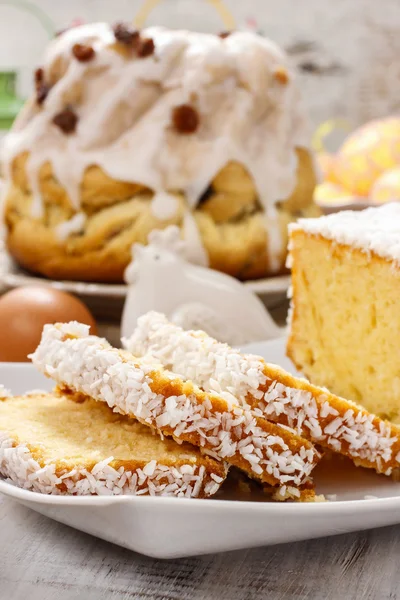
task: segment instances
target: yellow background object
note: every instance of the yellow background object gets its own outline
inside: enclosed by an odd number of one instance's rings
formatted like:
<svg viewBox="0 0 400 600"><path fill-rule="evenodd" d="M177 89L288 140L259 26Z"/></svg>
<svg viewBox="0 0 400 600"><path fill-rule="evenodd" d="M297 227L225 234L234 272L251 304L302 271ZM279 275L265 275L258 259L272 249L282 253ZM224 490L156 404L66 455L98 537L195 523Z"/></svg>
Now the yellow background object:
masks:
<svg viewBox="0 0 400 600"><path fill-rule="evenodd" d="M340 131L343 133L349 133L351 130L351 126L349 122L343 119L331 119L320 124L317 128L313 136L312 140L312 144L313 150L317 153L324 153L328 152L327 145L326 141L329 136L334 133Z"/></svg>
<svg viewBox="0 0 400 600"><path fill-rule="evenodd" d="M220 17L224 26L228 30L232 30L236 28L235 20L231 13L222 0L205 0L213 6ZM134 18L134 24L139 28L143 27L148 17L154 9L162 0L147 0L143 5Z"/></svg>
<svg viewBox="0 0 400 600"><path fill-rule="evenodd" d="M336 156L334 170L335 180L351 193L360 196L368 196L375 181L386 171L400 165L400 118L391 117L383 120L373 121L354 132L344 143Z"/></svg>
<svg viewBox="0 0 400 600"><path fill-rule="evenodd" d="M314 199L316 203L322 206L326 206L342 204L354 203L355 199L353 196L348 193L349 192L339 185L328 181L325 181L320 184L316 186L314 194Z"/></svg>
<svg viewBox="0 0 400 600"><path fill-rule="evenodd" d="M370 192L370 201L376 203L382 203L393 200L400 200L400 166L385 172L379 179L377 179Z"/></svg>

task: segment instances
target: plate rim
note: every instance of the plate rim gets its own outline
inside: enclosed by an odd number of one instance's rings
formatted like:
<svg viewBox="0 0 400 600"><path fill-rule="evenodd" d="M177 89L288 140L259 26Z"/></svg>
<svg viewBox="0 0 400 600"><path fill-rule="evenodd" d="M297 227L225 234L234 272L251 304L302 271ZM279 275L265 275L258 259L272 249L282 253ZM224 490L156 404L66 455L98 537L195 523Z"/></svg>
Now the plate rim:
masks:
<svg viewBox="0 0 400 600"><path fill-rule="evenodd" d="M400 507L400 496L391 496L383 498L367 498L352 500L341 500L317 502L260 502L241 500L234 500L211 498L204 499L198 498L174 498L176 497L123 495L117 496L74 496L45 494L21 488L0 478L0 494L17 500L56 506L99 506L104 507L116 504L134 504L144 505L150 503L156 505L160 503L164 506L179 503L186 503L185 507L191 505L193 510L203 506L205 510L221 510L226 511L228 507L236 506L235 510L240 512L255 511L261 513L267 512L281 515L283 511L294 516L299 513L309 513L340 512L346 509L356 510L358 514L385 507L386 509Z"/></svg>
<svg viewBox="0 0 400 600"><path fill-rule="evenodd" d="M125 298L128 288L127 284L89 282L69 280L59 280L49 279L21 271L18 266L12 266L2 271L0 270L0 283L9 288L14 288L29 285L40 285L49 286L60 290L93 297ZM243 282L246 287L257 295L278 294L285 294L290 286L290 281L291 277L289 273Z"/></svg>

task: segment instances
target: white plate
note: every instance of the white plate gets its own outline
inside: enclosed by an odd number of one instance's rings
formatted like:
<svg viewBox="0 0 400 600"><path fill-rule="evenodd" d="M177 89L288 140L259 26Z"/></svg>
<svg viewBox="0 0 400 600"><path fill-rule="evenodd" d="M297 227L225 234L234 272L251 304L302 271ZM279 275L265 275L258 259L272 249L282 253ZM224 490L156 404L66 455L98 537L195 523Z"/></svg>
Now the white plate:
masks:
<svg viewBox="0 0 400 600"><path fill-rule="evenodd" d="M3 253L3 260L0 255L0 283L9 288L13 288L26 285L49 285L60 290L86 296L94 296L100 298L109 298L124 299L127 292L127 286L123 284L92 283L76 281L62 281L46 279L38 276L35 276L24 271L12 260L6 255L0 239L0 253ZM249 281L244 284L257 295L264 296L285 295L290 284L290 275L281 275L279 276L271 277L258 280Z"/></svg>
<svg viewBox="0 0 400 600"><path fill-rule="evenodd" d="M162 558L179 557L301 540L400 523L400 484L367 470L355 468L348 460L322 462L316 469L315 476L318 493L337 494L337 501L307 504L288 503L284 504L255 501L232 500L222 499L200 500L127 496L119 497L79 497L47 496L19 489L0 480L0 492L28 507L56 520L106 540L147 555ZM33 388L50 389L51 383L36 372L30 364L4 364L0 365L0 382L17 394ZM252 350L289 369L291 365L284 355L285 339L251 345ZM365 495L378 497L374 499L364 499Z"/></svg>

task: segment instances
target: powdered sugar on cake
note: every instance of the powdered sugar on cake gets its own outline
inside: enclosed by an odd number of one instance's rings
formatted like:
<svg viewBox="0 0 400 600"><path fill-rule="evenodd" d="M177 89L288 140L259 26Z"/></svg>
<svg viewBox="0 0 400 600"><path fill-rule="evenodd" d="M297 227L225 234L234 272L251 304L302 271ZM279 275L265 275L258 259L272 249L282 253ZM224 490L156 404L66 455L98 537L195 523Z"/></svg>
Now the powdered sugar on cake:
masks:
<svg viewBox="0 0 400 600"><path fill-rule="evenodd" d="M279 434L279 426L273 425L275 433L268 433L260 427L255 416L248 408L242 409L228 394L225 398L225 409L221 411L221 404L214 410L211 394L200 402L194 394L165 396L155 391L157 387L152 378L157 376L154 364L146 364L111 347L106 341L90 335L88 326L73 323L54 326L45 325L41 343L31 358L40 371L54 379L63 386L88 395L97 400L104 401L115 410L135 417L142 422L168 434L172 433L175 439L185 439L185 434L198 434L202 450L215 458L230 461L232 457L237 456L246 463L251 471L259 477L266 473L278 483L300 485L312 470L319 454L306 441L298 452L292 452L289 446ZM174 373L163 372L171 381L178 378Z"/></svg>
<svg viewBox="0 0 400 600"><path fill-rule="evenodd" d="M163 314L151 312L139 319L137 329L129 340L124 340L125 346L134 354L150 362L158 361L183 377L189 377L207 392L214 390L227 400L237 398L244 407L253 409L255 413L289 426L317 443L323 442L334 451L348 453L352 458L365 460L373 464L377 471L390 475L392 468L388 463L398 462L398 458L393 456L394 446L399 440L392 432L391 426L352 403L347 402L347 410L341 414L330 403L327 396L321 388L316 395L305 389L292 388L279 382L279 373L286 374L274 365L269 365L260 357L244 354L216 341L202 332L185 331L169 322Z"/></svg>
<svg viewBox="0 0 400 600"><path fill-rule="evenodd" d="M371 208L361 211L345 211L315 219L300 219L298 223L289 225L290 232L301 230L310 235L319 235L326 239L359 249L368 254L372 252L381 257L393 260L400 265L400 203L394 202L375 208ZM290 258L288 263L290 267Z"/></svg>

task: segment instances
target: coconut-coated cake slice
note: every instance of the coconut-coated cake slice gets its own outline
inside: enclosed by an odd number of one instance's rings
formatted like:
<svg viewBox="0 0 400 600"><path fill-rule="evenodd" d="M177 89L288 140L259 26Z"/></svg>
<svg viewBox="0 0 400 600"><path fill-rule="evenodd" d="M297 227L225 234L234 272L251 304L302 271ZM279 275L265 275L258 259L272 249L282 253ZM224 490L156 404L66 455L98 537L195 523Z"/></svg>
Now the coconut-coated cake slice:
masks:
<svg viewBox="0 0 400 600"><path fill-rule="evenodd" d="M312 444L292 431L268 421L239 406L235 399L225 399L216 393L205 393L192 383L167 370L141 362L129 353L114 348L105 340L89 335L89 327L77 323L45 325L40 345L31 357L35 366L46 375L54 379L62 388L89 395L96 400L105 402L114 410L133 417L164 435L171 436L177 440L191 443L209 455L240 468L250 476L270 485L286 485L294 490L307 480L320 456Z"/></svg>
<svg viewBox="0 0 400 600"><path fill-rule="evenodd" d="M220 343L201 331L185 331L170 322L160 313L151 312L139 318L137 328L129 340L123 340L127 348L136 355L149 358L196 382L203 390L215 390L225 398L236 397L243 407L250 406L254 412L268 419L295 429L301 435L315 443L347 456L357 464L389 475L400 466L400 428L377 417L353 402L334 395L326 389L311 385L308 381L292 376L279 367L265 362L261 357L241 353L225 344Z"/></svg>
<svg viewBox="0 0 400 600"><path fill-rule="evenodd" d="M398 359L400 348L400 203L390 203L381 207L356 212L346 211L316 219L301 220L298 226L290 229L290 264L292 268L292 315L288 345L288 354L297 367L316 385L325 385L334 392L354 400L380 416L396 422L400 420L400 372Z"/></svg>
<svg viewBox="0 0 400 600"><path fill-rule="evenodd" d="M224 480L227 472L226 464L203 455L194 447L188 444L179 445L171 439L162 440L147 427L128 417L113 412L105 405L83 396L75 398L53 393L1 398L0 403L0 475L22 488L48 494L93 495L119 495L123 494L189 497L205 497L214 494Z"/></svg>

